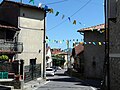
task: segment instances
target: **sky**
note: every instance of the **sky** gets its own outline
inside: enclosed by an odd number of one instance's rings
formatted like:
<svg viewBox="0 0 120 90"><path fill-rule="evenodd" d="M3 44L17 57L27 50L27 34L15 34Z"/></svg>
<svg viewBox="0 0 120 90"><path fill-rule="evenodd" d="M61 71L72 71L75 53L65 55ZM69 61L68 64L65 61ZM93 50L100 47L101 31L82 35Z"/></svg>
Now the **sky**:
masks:
<svg viewBox="0 0 120 90"><path fill-rule="evenodd" d="M48 36L49 40L47 41L48 45L52 48L57 48L66 49L67 47L66 41L69 40L69 47L72 48L73 48L73 44L78 38L78 42L79 42L83 41L83 37L79 32L78 34L77 30L88 27L104 23L104 0L34 0L34 5L38 6L39 4L40 3L41 3L48 6L48 8L52 8L54 12L55 13L47 13L46 22L46 35ZM22 0L23 2L24 3L33 5L33 4L28 2L31 0ZM56 16L55 16L58 11L60 13ZM76 24L73 24L74 19L76 22ZM21 1L19 0L11 0L14 1ZM62 16L64 15L64 17L62 20ZM3 0L0 0L1 1Z"/></svg>

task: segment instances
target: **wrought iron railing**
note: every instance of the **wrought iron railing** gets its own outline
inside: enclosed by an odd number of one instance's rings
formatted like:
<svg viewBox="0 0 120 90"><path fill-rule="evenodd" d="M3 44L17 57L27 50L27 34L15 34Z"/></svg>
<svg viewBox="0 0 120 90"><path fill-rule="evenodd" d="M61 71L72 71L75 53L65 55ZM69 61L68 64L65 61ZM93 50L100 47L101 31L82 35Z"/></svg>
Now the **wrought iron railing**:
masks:
<svg viewBox="0 0 120 90"><path fill-rule="evenodd" d="M0 51L5 52L14 52L21 53L23 50L23 43L19 42L7 41L0 41Z"/></svg>

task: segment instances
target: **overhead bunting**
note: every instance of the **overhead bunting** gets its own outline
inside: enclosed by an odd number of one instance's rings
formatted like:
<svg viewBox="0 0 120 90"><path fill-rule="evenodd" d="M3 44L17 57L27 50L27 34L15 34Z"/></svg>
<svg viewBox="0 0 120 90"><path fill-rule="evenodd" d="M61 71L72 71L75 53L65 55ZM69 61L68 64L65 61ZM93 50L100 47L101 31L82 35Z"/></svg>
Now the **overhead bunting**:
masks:
<svg viewBox="0 0 120 90"><path fill-rule="evenodd" d="M52 7L50 10L49 8L49 13L54 13L54 11ZM104 33L106 31L104 30L101 31L99 28L97 31L101 32L99 33ZM48 6L46 5L45 4L44 10L48 11L46 10L48 10ZM87 26L79 21L78 22L79 24L85 26L83 27ZM34 0L29 0L29 4L30 3L32 2L34 5ZM67 17L69 21L70 22L71 22L71 18L72 16L68 17ZM55 15L56 16L58 16L60 12L57 11ZM75 21L74 19L73 24L76 25L77 23L76 19ZM65 15L63 13L62 18L63 20L65 16ZM41 2L38 7L42 7L42 6ZM93 32L93 29L92 30Z"/></svg>
<svg viewBox="0 0 120 90"><path fill-rule="evenodd" d="M78 39L74 40L76 39L70 40L54 40L46 39L46 42L49 43L49 42L61 44L65 42L66 41L67 46L69 43L69 42L76 44L74 43L78 44L81 43L79 44L84 44L87 45L85 44L94 45L96 46L97 45L102 46L100 45L105 45L107 43L105 42L79 42L79 40ZM72 41L73 41L74 42L72 42Z"/></svg>

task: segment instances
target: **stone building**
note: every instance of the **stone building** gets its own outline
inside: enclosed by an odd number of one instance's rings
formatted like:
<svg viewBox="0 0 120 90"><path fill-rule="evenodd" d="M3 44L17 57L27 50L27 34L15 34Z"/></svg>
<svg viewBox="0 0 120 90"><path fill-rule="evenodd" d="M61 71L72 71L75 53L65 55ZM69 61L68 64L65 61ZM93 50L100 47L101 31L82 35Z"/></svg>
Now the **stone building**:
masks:
<svg viewBox="0 0 120 90"><path fill-rule="evenodd" d="M105 29L104 24L99 24L101 25L91 26L93 27L84 28L77 31L80 33L85 33L83 34L84 36L84 53L83 51L84 57L84 75L86 78L101 79L103 78L103 69L105 54L105 32L104 34Z"/></svg>
<svg viewBox="0 0 120 90"><path fill-rule="evenodd" d="M77 71L81 74L85 73L84 72L84 48L83 44L79 44L73 47L75 48L72 49L72 53L71 58L72 60L73 57L73 61L71 60L71 65L74 66L72 68Z"/></svg>
<svg viewBox="0 0 120 90"><path fill-rule="evenodd" d="M107 8L106 17L107 17L106 20L106 24L108 27L108 34L107 32L108 37L106 38L108 38L109 46L108 55L109 53L108 66L108 71L107 69L108 74L107 76L108 78L107 83L108 81L108 85L107 85L109 90L120 90L120 0L106 0L106 10Z"/></svg>

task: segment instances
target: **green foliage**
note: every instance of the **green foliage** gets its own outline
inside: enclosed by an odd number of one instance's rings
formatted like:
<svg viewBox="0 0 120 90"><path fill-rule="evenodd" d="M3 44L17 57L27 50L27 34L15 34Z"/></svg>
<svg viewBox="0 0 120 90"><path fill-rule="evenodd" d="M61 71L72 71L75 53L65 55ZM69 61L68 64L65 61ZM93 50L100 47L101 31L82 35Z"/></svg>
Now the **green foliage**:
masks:
<svg viewBox="0 0 120 90"><path fill-rule="evenodd" d="M64 65L65 61L64 56L62 55L52 55L53 62L53 66L60 66Z"/></svg>
<svg viewBox="0 0 120 90"><path fill-rule="evenodd" d="M1 57L0 55L0 60L8 60L10 58L6 55L2 55Z"/></svg>

